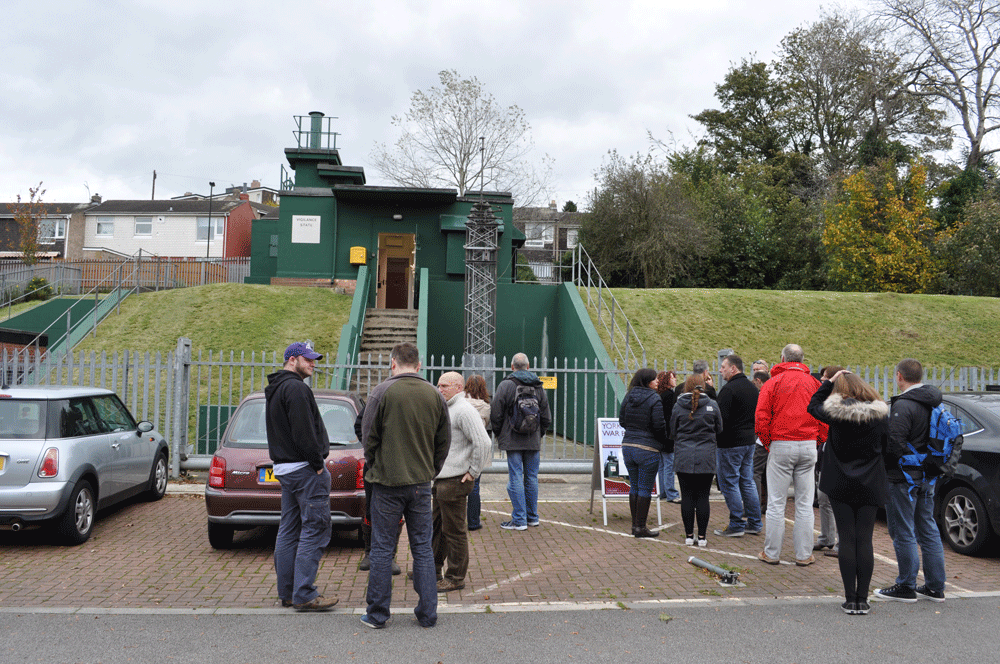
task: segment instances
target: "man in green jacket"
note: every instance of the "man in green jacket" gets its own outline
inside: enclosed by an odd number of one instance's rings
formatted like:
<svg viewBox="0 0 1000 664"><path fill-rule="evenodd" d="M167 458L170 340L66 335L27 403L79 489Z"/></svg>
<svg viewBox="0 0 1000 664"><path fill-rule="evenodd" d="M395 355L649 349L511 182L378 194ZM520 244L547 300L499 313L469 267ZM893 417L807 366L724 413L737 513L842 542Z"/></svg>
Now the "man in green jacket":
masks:
<svg viewBox="0 0 1000 664"><path fill-rule="evenodd" d="M450 421L446 402L438 391L418 374L421 366L418 349L413 343L405 342L395 346L391 353L391 377L376 387L368 397L362 421L362 437L368 469L364 480L371 485L372 542L367 600L367 613L361 617L362 624L375 629L384 628L390 617L392 559L400 517L405 519L413 560L413 582L420 599L414 612L421 627L434 627L437 619L437 588L434 558L431 544L433 532L431 490L432 480L443 468L450 446Z"/></svg>

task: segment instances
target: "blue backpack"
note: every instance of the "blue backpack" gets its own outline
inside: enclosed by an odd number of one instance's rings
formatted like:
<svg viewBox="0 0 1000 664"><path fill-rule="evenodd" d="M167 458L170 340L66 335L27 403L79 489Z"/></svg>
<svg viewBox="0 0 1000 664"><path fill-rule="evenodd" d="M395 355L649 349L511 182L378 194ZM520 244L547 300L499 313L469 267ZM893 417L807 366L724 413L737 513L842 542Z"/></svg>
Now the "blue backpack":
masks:
<svg viewBox="0 0 1000 664"><path fill-rule="evenodd" d="M932 485L938 476L952 477L957 467L963 445L962 423L943 403L930 410L927 452L920 455L911 444L907 443L910 453L900 458L899 463L904 476L910 486L910 494L927 477Z"/></svg>

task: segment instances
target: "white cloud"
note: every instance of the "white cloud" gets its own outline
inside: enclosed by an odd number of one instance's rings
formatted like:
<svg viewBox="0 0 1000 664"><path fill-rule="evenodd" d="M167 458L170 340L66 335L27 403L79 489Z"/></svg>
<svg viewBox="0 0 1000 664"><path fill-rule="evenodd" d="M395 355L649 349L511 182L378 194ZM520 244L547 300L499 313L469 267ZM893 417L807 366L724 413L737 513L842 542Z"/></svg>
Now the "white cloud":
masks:
<svg viewBox="0 0 1000 664"><path fill-rule="evenodd" d="M0 82L0 97L5 100L0 123L0 201L8 201L43 179L49 201L84 201L84 182L107 198L148 197L154 168L158 171L157 198L207 189L209 179L221 186L256 179L277 187L284 148L292 144L293 117L318 109L338 118L333 124L345 162L366 167L369 183L380 182L367 160L374 143L393 141L392 115L405 113L412 92L437 84L437 71L449 68L480 79L501 103L520 105L531 121L537 153L555 158L556 199L582 202L608 149L628 154L648 149L647 130L664 139L672 132L683 143L697 126L687 117L713 105L713 92L731 64L752 53L769 60L782 36L819 15L819 1L645 0L612 4L594 1L488 0L484 2L386 0L377 4L252 0L234 5L193 0L82 3L71 0L5 1L5 24L21 27L8 33Z"/></svg>

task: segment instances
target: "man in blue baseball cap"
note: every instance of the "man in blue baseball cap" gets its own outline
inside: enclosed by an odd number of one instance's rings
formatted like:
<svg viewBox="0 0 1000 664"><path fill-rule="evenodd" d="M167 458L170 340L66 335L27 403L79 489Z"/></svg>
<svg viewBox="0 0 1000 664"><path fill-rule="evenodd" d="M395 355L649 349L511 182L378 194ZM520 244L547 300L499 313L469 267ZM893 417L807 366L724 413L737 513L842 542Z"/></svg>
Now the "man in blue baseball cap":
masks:
<svg viewBox="0 0 1000 664"><path fill-rule="evenodd" d="M331 477L325 463L331 444L311 388L303 381L313 375L316 360L323 358L308 343L296 342L287 347L284 354L285 363L282 369L269 375L266 390L266 426L269 454L273 463L273 471L281 486L281 514L274 555L278 594L283 606L293 607L298 611L327 611L337 603L337 598L325 599L314 586L320 559L330 539L332 530L329 503Z"/></svg>

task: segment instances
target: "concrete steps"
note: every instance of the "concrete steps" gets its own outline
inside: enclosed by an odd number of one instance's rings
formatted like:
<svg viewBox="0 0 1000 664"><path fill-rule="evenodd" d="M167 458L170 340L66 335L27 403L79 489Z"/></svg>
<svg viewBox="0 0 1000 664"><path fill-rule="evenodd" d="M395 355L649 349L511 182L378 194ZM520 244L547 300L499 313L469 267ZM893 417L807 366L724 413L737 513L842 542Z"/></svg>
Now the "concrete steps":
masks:
<svg viewBox="0 0 1000 664"><path fill-rule="evenodd" d="M385 369L381 372L362 369L356 370L352 377L350 389L359 392L364 400L371 389L388 376L388 367L392 348L399 343L407 341L415 344L417 340L417 330L418 314L417 310L383 309L370 308L366 312L365 321L358 356L359 364L384 365Z"/></svg>
<svg viewBox="0 0 1000 664"><path fill-rule="evenodd" d="M417 326L418 312L414 310L376 309L368 309L366 313L365 322L359 351L359 355L363 362L367 362L369 354L373 355L372 359L375 363L379 354L383 355L383 361L387 363L390 352L396 344L407 341L416 343L417 337Z"/></svg>

